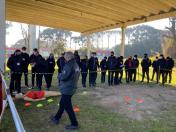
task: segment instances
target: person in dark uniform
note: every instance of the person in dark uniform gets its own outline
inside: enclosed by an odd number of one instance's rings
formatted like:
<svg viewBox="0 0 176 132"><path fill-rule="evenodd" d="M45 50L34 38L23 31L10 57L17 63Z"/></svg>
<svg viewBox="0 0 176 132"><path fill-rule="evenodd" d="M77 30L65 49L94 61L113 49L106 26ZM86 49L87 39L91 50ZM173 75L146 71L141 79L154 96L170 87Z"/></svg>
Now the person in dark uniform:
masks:
<svg viewBox="0 0 176 132"><path fill-rule="evenodd" d="M144 80L145 74L147 75L147 81L149 84L149 68L151 65L151 60L149 59L147 54L144 54L144 57L141 62L142 70L142 81L141 82L145 81Z"/></svg>
<svg viewBox="0 0 176 132"><path fill-rule="evenodd" d="M165 82L167 82L167 79L169 73L169 83L171 83L172 77L172 70L174 66L174 60L170 57L168 56L166 59L166 71L165 78Z"/></svg>
<svg viewBox="0 0 176 132"><path fill-rule="evenodd" d="M58 58L57 63L58 69L58 73L61 73L64 67L65 63L64 54L66 53L62 53L61 55L62 56Z"/></svg>
<svg viewBox="0 0 176 132"><path fill-rule="evenodd" d="M165 66L166 62L164 57L163 54L161 54L159 59L158 59L159 73L159 79L160 81L160 76L162 76L162 84L164 87L165 81L165 72L166 68L165 70L166 67Z"/></svg>
<svg viewBox="0 0 176 132"><path fill-rule="evenodd" d="M123 56L122 56L118 57L118 59L117 64L118 62L117 67L118 65L117 70L117 74L119 81L119 83L122 83L123 71L123 65L124 67L123 62Z"/></svg>
<svg viewBox="0 0 176 132"><path fill-rule="evenodd" d="M10 70L11 74L10 72L11 77L10 79L10 83L9 90L10 88L10 93L13 97L13 91L18 91L16 92L21 94L21 79L23 68L23 62L21 54L21 52L18 48L11 56L8 60L7 62L7 66Z"/></svg>
<svg viewBox="0 0 176 132"><path fill-rule="evenodd" d="M158 58L156 55L156 59L153 61L152 65L153 69L152 78L151 80L153 81L155 74L156 72L156 80L158 84L159 78L158 71L159 73L158 69L159 71Z"/></svg>
<svg viewBox="0 0 176 132"><path fill-rule="evenodd" d="M92 86L96 86L96 82L97 72L97 68L99 67L99 63L97 57L96 58L96 53L94 52L93 51L91 57L88 62L89 76L89 86L91 87Z"/></svg>
<svg viewBox="0 0 176 132"><path fill-rule="evenodd" d="M126 81L128 84L131 80L132 82L132 57L130 56L125 62L124 64L125 66L126 80Z"/></svg>
<svg viewBox="0 0 176 132"><path fill-rule="evenodd" d="M40 91L41 90L42 84L42 79L44 74L47 70L45 69L48 69L47 64L44 58L40 55L38 51L34 51L34 56L35 56L33 60L32 59L32 64L31 65L37 69L35 69L36 71L36 77L37 87Z"/></svg>
<svg viewBox="0 0 176 132"><path fill-rule="evenodd" d="M29 54L26 53L26 47L22 47L22 53L21 54L23 62L22 69L23 69L22 73L24 73L25 82L25 86L28 87L29 87L28 84L28 72L29 58Z"/></svg>
<svg viewBox="0 0 176 132"><path fill-rule="evenodd" d="M80 65L82 78L82 86L85 87L86 87L86 80L88 72L88 60L86 55L84 59L81 59Z"/></svg>
<svg viewBox="0 0 176 132"><path fill-rule="evenodd" d="M48 74L45 74L45 78L47 85L47 90L49 90L51 86L53 74L55 70L55 60L54 55L55 54L51 53L50 54L46 61L47 63L48 70Z"/></svg>
<svg viewBox="0 0 176 132"><path fill-rule="evenodd" d="M35 48L33 50L32 56L31 54L29 59L32 69L31 68L32 72L32 87L31 88L33 89L35 85L36 72L36 68L35 65L31 65L33 64L33 60L35 60L36 55L35 57L34 52L38 52L38 50L39 49ZM37 87L37 84L36 85Z"/></svg>
<svg viewBox="0 0 176 132"><path fill-rule="evenodd" d="M105 83L106 76L107 66L107 57L105 55L104 59L102 59L101 63L100 61L101 74L101 83Z"/></svg>
<svg viewBox="0 0 176 132"><path fill-rule="evenodd" d="M77 50L76 49L74 53L75 59L76 61L79 67L80 67L80 57Z"/></svg>
<svg viewBox="0 0 176 132"><path fill-rule="evenodd" d="M111 54L108 58L107 64L108 66L108 82L109 86L112 85L113 85L114 77L115 70L117 65L117 60L115 56L114 57L114 53L115 52L111 51Z"/></svg>
<svg viewBox="0 0 176 132"><path fill-rule="evenodd" d="M136 77L137 69L139 65L139 61L137 57L137 55L134 55L133 59L132 60L132 78L134 79L131 79L135 82L136 81Z"/></svg>
<svg viewBox="0 0 176 132"><path fill-rule="evenodd" d="M65 110L68 114L69 118L71 122L71 125L67 125L65 128L67 129L65 130L77 130L78 128L78 122L76 118L76 116L73 110L72 102L72 98L76 91L79 78L80 72L79 67L76 62L74 58L74 54L71 52L66 52L64 56L66 62L61 74L59 74L59 88L62 95L61 96L59 108L58 112L53 116L51 116L51 121L55 124L59 124L59 122Z"/></svg>

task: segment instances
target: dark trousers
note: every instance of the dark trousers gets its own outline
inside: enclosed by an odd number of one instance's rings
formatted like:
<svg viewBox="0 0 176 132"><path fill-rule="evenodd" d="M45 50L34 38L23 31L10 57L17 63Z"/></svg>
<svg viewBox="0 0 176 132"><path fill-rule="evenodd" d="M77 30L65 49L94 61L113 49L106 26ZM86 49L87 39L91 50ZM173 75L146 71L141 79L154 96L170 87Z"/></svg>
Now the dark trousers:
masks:
<svg viewBox="0 0 176 132"><path fill-rule="evenodd" d="M97 71L90 71L89 74L89 85L94 85L92 86L96 85Z"/></svg>
<svg viewBox="0 0 176 132"><path fill-rule="evenodd" d="M9 85L10 89L10 90L11 95L14 90L15 90L19 93L21 93L21 78L22 74L20 73L11 73L10 86Z"/></svg>
<svg viewBox="0 0 176 132"><path fill-rule="evenodd" d="M115 85L119 84L118 71L115 71L114 83Z"/></svg>
<svg viewBox="0 0 176 132"><path fill-rule="evenodd" d="M159 79L157 80L160 80L160 76L162 76L162 85L164 85L165 81L165 71L164 70L160 70L159 73Z"/></svg>
<svg viewBox="0 0 176 132"><path fill-rule="evenodd" d="M152 82L154 79L155 73L156 75L156 80L158 84L159 79L158 70L157 69L153 69L152 78Z"/></svg>
<svg viewBox="0 0 176 132"><path fill-rule="evenodd" d="M147 82L149 82L149 70L146 70L142 69L142 83L144 81L145 73L147 77Z"/></svg>
<svg viewBox="0 0 176 132"><path fill-rule="evenodd" d="M51 86L52 81L53 73L48 73L50 74L44 74L45 80L47 87L48 90Z"/></svg>
<svg viewBox="0 0 176 132"><path fill-rule="evenodd" d="M101 74L101 83L105 83L106 75L106 71L102 71Z"/></svg>
<svg viewBox="0 0 176 132"><path fill-rule="evenodd" d="M125 72L126 82L129 82L129 78L128 69L125 69Z"/></svg>
<svg viewBox="0 0 176 132"><path fill-rule="evenodd" d="M132 75L132 79L135 83L136 79L136 75L137 71L136 69L132 69L132 73L131 77Z"/></svg>
<svg viewBox="0 0 176 132"><path fill-rule="evenodd" d="M108 71L108 83L109 85L113 85L114 75L115 72L113 71Z"/></svg>
<svg viewBox="0 0 176 132"><path fill-rule="evenodd" d="M42 84L43 74L41 73L36 73L36 77L37 87L40 91L41 90Z"/></svg>
<svg viewBox="0 0 176 132"><path fill-rule="evenodd" d="M86 87L86 83L87 73L85 72L86 73L81 73L82 77L82 86L85 87Z"/></svg>
<svg viewBox="0 0 176 132"><path fill-rule="evenodd" d="M65 109L68 114L69 118L71 122L71 125L78 126L78 124L75 114L73 110L71 99L72 95L62 95L61 97L59 110L58 111L55 116L58 120L60 119Z"/></svg>
<svg viewBox="0 0 176 132"><path fill-rule="evenodd" d="M117 74L118 78L119 78L119 82L122 82L123 72L123 70L121 69L117 69L119 70Z"/></svg>
<svg viewBox="0 0 176 132"><path fill-rule="evenodd" d="M28 69L24 69L22 73L24 74L25 84L27 87L28 85Z"/></svg>
<svg viewBox="0 0 176 132"><path fill-rule="evenodd" d="M32 87L36 86L35 85L36 71L36 69L34 68L32 68ZM37 80L36 82L37 83ZM37 85L39 84L36 84Z"/></svg>
<svg viewBox="0 0 176 132"><path fill-rule="evenodd" d="M172 70L168 70L167 72L166 70L165 78L165 82L167 82L167 78L169 74L169 83L171 83L172 77Z"/></svg>

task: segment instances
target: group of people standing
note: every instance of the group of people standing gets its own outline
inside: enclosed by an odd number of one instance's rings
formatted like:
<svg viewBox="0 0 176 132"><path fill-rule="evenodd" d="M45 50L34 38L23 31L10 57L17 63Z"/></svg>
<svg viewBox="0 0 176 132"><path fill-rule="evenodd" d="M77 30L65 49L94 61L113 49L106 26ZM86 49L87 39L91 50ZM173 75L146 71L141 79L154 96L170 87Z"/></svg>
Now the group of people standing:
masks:
<svg viewBox="0 0 176 132"><path fill-rule="evenodd" d="M25 82L25 86L29 88L29 89L33 88L32 89L36 86L39 90L41 90L42 84L42 79L44 75L46 83L47 90L49 90L51 86L52 81L52 77L55 69L55 62L54 55L51 53L47 59L44 59L39 53L38 49L33 49L33 53L29 56L28 52L27 54L26 51L26 47L22 47L22 49L21 50L17 49L9 58L7 62L7 66L10 70L10 77L11 75L10 82L10 87L9 85L11 95L13 95L13 92L16 91L17 93L21 93L21 80L22 74L24 74ZM31 65L32 77L32 85L33 86L29 87L28 82L28 68L29 64Z"/></svg>

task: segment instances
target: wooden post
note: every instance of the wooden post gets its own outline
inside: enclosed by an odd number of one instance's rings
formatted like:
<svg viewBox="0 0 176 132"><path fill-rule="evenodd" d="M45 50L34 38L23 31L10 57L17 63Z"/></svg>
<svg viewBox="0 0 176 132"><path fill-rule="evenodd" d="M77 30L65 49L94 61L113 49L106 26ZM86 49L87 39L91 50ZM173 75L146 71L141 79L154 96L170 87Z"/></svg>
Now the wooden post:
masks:
<svg viewBox="0 0 176 132"><path fill-rule="evenodd" d="M125 44L125 27L121 27L121 40L120 53L121 56L124 56L124 52Z"/></svg>
<svg viewBox="0 0 176 132"><path fill-rule="evenodd" d="M86 36L88 37L87 48L87 57L90 58L90 53L91 55L90 51L91 53L91 47L90 36Z"/></svg>

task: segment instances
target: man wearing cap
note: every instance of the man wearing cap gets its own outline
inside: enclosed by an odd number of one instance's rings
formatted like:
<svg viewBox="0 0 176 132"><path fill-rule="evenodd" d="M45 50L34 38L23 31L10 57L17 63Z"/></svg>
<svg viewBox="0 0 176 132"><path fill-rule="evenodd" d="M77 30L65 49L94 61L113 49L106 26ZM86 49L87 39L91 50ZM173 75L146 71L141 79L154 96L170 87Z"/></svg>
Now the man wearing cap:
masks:
<svg viewBox="0 0 176 132"><path fill-rule="evenodd" d="M166 61L163 54L161 54L158 60L159 72L159 79L156 81L160 80L160 76L162 76L162 84L164 87L165 81L165 74L166 68L165 70L166 66L165 68L166 64Z"/></svg>
<svg viewBox="0 0 176 132"><path fill-rule="evenodd" d="M152 80L151 78L152 82L156 73L156 80L158 84L159 79L158 81L159 76L158 73L159 73L159 69L158 60L158 56L156 56L156 57L152 64L153 71L152 76Z"/></svg>
<svg viewBox="0 0 176 132"><path fill-rule="evenodd" d="M85 58L81 59L80 65L82 80L82 85L85 89L86 85L86 80L88 72L88 60L86 55Z"/></svg>
<svg viewBox="0 0 176 132"><path fill-rule="evenodd" d="M167 78L169 74L169 83L171 83L172 77L172 70L174 66L174 60L170 57L168 56L166 59L166 71L165 78L165 82L167 82Z"/></svg>

